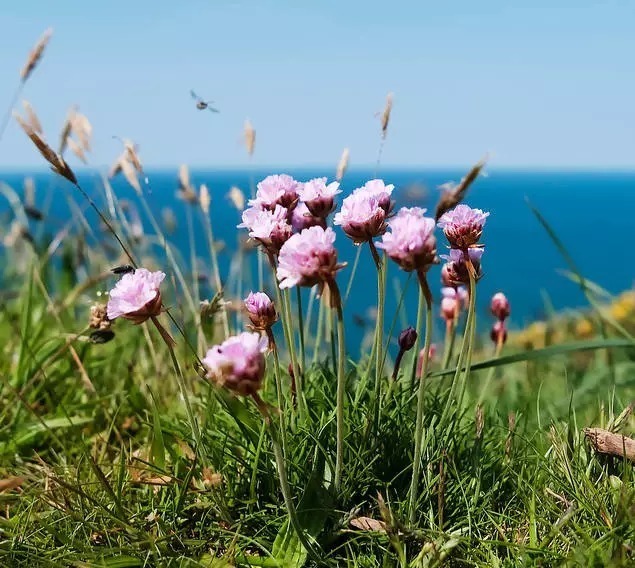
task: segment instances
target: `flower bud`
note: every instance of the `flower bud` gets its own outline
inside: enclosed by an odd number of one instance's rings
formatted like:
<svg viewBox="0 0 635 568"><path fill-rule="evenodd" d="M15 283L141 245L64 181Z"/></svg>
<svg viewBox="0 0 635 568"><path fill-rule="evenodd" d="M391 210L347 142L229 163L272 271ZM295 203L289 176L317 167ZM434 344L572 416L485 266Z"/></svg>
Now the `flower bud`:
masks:
<svg viewBox="0 0 635 568"><path fill-rule="evenodd" d="M492 298L490 308L491 308L491 312L498 320L502 321L506 319L510 314L510 306L509 302L506 297L503 293L500 292L495 294Z"/></svg>
<svg viewBox="0 0 635 568"><path fill-rule="evenodd" d="M268 329L277 321L278 317L274 304L267 294L260 292L251 292L244 301L245 309L254 329L264 331Z"/></svg>
<svg viewBox="0 0 635 568"><path fill-rule="evenodd" d="M398 342L400 350L404 352L410 350L414 345L417 339L418 335L416 331L413 327L408 327L399 334Z"/></svg>
<svg viewBox="0 0 635 568"><path fill-rule="evenodd" d="M507 330L504 321L500 320L495 322L490 333L490 337L495 344L505 344L507 337Z"/></svg>

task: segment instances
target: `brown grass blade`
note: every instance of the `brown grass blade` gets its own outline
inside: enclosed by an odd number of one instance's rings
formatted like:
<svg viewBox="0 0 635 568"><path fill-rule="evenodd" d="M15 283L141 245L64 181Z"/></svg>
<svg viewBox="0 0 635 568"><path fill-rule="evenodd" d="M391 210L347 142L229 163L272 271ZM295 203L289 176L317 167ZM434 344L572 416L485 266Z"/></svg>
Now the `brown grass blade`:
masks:
<svg viewBox="0 0 635 568"><path fill-rule="evenodd" d="M52 36L53 31L52 28L48 28L41 36L36 44L30 52L26 62L20 73L20 75L22 82L26 82L40 61L49 42Z"/></svg>
<svg viewBox="0 0 635 568"><path fill-rule="evenodd" d="M381 122L382 138L386 138L392 110L393 102L393 92L389 92L386 98L386 103L383 111L381 117Z"/></svg>
<svg viewBox="0 0 635 568"><path fill-rule="evenodd" d="M475 165L461 181L458 185L451 186L443 191L436 207L435 218L437 220L446 212L460 203L464 198L468 189L481 173L487 162L488 156L486 155Z"/></svg>
<svg viewBox="0 0 635 568"><path fill-rule="evenodd" d="M29 102L23 99L22 103L26 114L26 122L31 126L32 130L41 135L43 132L42 126L33 108Z"/></svg>

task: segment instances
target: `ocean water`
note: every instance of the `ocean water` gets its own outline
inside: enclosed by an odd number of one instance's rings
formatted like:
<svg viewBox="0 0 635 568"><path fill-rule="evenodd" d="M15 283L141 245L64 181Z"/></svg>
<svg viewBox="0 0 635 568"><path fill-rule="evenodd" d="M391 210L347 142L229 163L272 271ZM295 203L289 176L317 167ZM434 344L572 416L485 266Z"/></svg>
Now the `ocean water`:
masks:
<svg viewBox="0 0 635 568"><path fill-rule="evenodd" d="M480 326L487 326L492 321L487 312L489 299L496 291L504 291L512 304L511 327L519 327L537 318L545 317L550 306L557 310L582 308L587 304L578 286L562 274L569 267L527 205L527 199L543 214L565 245L584 276L614 294L633 285L634 270L629 253L635 225L635 172L609 171L529 171L492 169L472 185L465 203L491 212L482 239L486 250L483 260L484 277L478 285L478 310L483 313ZM204 170L191 171L193 184L207 183L212 195L212 220L216 239L224 241L227 246L221 256L222 277L227 278L232 254L236 251L240 214L226 196L231 186L238 186L248 196L254 183L271 173L288 173L300 180L333 175L332 169L274 169L256 171ZM439 193L438 186L448 181L459 181L466 171L449 169L429 170L383 168L380 173L387 183L394 183L397 207L418 205L433 210ZM81 196L66 182L45 171L32 172L0 172L0 179L21 193L22 181L27 174L35 179L37 205L47 211L46 229L53 233L70 218L66 196L72 195L80 205L85 206ZM369 251L366 247L362 252L358 269L346 306L348 337L352 352L359 345L365 326L373 326L373 309L376 299L376 275ZM163 207L172 207L177 219L177 230L170 238L185 260L189 258L185 210L189 205L175 198L177 174L175 170L147 171L149 183L143 187L151 207L158 218ZM399 298L398 288L408 279L391 262L388 277L387 330ZM337 276L341 289L346 288L356 250L342 232L336 227L339 255L350 264ZM397 321L397 332L405 323L414 325L416 317L416 285L414 277L408 286L403 309ZM357 169L348 171L342 183L343 197L375 175L371 170ZM79 182L105 208L105 202L97 174L83 173ZM195 240L202 270L208 265L207 245L201 222L195 222ZM135 194L122 179L114 179L113 186L118 197L136 202ZM255 264L252 258L241 275L246 290L255 287ZM438 300L440 267L434 267L428 276L432 289ZM0 196L0 218L5 225L10 218L8 204ZM439 234L439 252L443 253L445 239ZM146 218L141 215L145 231L152 233ZM87 210L87 217L96 222L95 216ZM306 290L302 298L306 303L309 294Z"/></svg>

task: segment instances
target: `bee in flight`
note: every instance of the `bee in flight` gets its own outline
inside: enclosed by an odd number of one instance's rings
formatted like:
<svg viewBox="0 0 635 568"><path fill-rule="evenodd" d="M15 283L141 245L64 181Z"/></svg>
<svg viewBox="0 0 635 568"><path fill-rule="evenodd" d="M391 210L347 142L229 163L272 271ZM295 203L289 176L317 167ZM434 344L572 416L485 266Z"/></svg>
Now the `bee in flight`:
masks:
<svg viewBox="0 0 635 568"><path fill-rule="evenodd" d="M135 268L131 265L121 265L123 266L118 266L112 269L111 268L111 272L117 275L121 275L129 273L133 273L135 272Z"/></svg>
<svg viewBox="0 0 635 568"><path fill-rule="evenodd" d="M196 108L200 110L209 110L210 112L219 113L219 110L213 107L214 101L205 101L200 97L191 89L190 93L193 99L196 100Z"/></svg>

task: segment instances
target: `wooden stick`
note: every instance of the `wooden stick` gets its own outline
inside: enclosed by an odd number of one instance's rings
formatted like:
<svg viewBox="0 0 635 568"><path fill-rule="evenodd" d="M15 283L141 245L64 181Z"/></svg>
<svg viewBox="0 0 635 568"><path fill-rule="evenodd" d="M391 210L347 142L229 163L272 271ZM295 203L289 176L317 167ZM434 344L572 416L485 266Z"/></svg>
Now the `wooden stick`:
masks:
<svg viewBox="0 0 635 568"><path fill-rule="evenodd" d="M635 462L635 440L627 437L621 434L617 434L600 428L584 428L584 434L596 452L625 458L630 461Z"/></svg>

